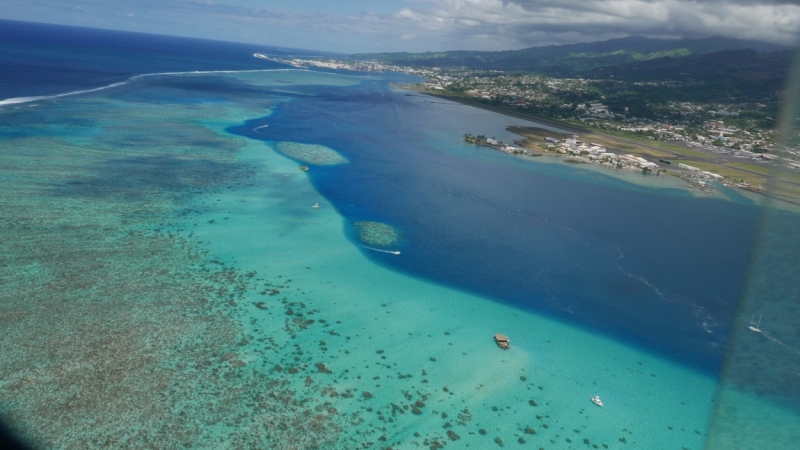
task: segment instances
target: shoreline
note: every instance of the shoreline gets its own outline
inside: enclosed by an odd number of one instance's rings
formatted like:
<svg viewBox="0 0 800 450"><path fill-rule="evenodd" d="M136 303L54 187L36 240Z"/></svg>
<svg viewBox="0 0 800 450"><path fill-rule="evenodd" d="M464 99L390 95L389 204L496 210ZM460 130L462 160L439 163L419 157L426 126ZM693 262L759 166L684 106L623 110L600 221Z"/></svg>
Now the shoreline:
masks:
<svg viewBox="0 0 800 450"><path fill-rule="evenodd" d="M515 111L500 107L494 106L460 97L451 96L412 89L406 86L395 84L394 86L417 93L462 104L467 106L471 106L493 112L537 123L553 128L559 128L570 133L580 133L587 134L589 133L626 143L631 145L635 145L657 151L675 153L671 150L649 145L637 141L616 136L596 131L590 128L583 127L554 119L527 113Z"/></svg>
<svg viewBox="0 0 800 450"><path fill-rule="evenodd" d="M219 447L420 449L425 448L660 448L664 444L699 449L709 441L722 390L728 394L726 406L744 411L738 428L754 442L796 441L796 436L764 438L758 418L798 431L800 418L767 393L720 386L715 354L725 315L703 310L706 301L725 302L737 291L722 281L704 294L720 263L722 277L741 272L720 245L747 247L748 227L740 226L739 205L717 203L719 215L692 199L631 192L638 186L584 172L606 170L602 163L573 168L535 166L453 142L462 128L489 129L508 142L507 117L438 102L408 101L379 82L366 91L358 78L332 73L289 69L281 73L230 74L177 83L137 83L126 96L106 92L8 113L13 120L6 152L0 153L3 201L9 206L2 238L8 248L2 269L6 295L0 313L6 320L0 389L3 420L35 446L59 448L106 442L113 446L214 449ZM366 250L352 237L355 221L370 220L375 245L401 240L395 257ZM328 151L350 160L351 166L298 168L301 156ZM478 294L465 280L516 286L509 295L497 289ZM618 176L679 185L669 177L645 177L629 169ZM504 352L491 338L498 332L511 337L511 348ZM374 109L352 107L353 101L366 104L378 95L389 97ZM743 362L759 361L752 351L738 355ZM407 266L385 264L386 260L410 262ZM590 402L601 395L605 408ZM680 223L694 213L698 221Z"/></svg>
<svg viewBox="0 0 800 450"><path fill-rule="evenodd" d="M445 95L414 89L410 86L392 83L392 86L421 95L451 101L465 106L469 106L515 118L537 123L545 127L554 128L570 133L579 133L590 134L623 144L630 145L657 152L671 154L674 158L688 163L697 162L705 164L711 164L727 171L736 171L764 178L760 184L765 185L770 185L776 182L787 184L791 187L800 186L800 184L778 178L773 179L764 174L760 174L741 168L716 163L706 159L695 158L670 150L607 134L590 129L527 113L514 111L459 97ZM800 197L767 192L753 187L741 187L725 183L723 186L761 195L764 201L769 201L773 207L779 207L774 201L787 203L793 209L800 205ZM686 174L671 167L661 167L668 170L668 173L682 179L690 190L702 190L708 192L686 179ZM737 173L737 177L742 175ZM519 145L516 140L515 144Z"/></svg>

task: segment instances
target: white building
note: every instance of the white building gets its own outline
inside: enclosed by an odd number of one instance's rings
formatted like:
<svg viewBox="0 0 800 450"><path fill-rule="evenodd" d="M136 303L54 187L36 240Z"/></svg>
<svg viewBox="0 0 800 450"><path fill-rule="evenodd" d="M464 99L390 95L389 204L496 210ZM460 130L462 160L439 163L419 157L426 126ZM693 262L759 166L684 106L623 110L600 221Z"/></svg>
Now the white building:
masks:
<svg viewBox="0 0 800 450"><path fill-rule="evenodd" d="M678 167L681 168L696 172L698 172L702 169L692 166L681 163L678 163Z"/></svg>
<svg viewBox="0 0 800 450"><path fill-rule="evenodd" d="M705 171L700 171L700 173L706 176L706 177L711 178L717 181L720 181L724 178L721 175Z"/></svg>

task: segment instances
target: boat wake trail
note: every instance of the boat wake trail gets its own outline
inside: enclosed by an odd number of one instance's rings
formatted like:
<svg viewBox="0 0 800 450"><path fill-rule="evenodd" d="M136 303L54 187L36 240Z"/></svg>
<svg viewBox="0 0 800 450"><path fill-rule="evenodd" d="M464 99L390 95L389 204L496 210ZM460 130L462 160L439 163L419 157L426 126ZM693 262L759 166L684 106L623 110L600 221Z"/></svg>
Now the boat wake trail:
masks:
<svg viewBox="0 0 800 450"><path fill-rule="evenodd" d="M253 129L252 131L257 132L257 130L261 129L266 128L269 126L267 125L261 125L263 126L259 126Z"/></svg>
<svg viewBox="0 0 800 450"><path fill-rule="evenodd" d="M379 252L391 254L398 255L402 252L399 251L392 251L380 249L375 248L362 245L359 244L360 247L371 250Z"/></svg>
<svg viewBox="0 0 800 450"><path fill-rule="evenodd" d="M769 339L790 350L800 355L800 351L791 347L787 345L781 341L768 335L768 334L762 331L761 332L760 334Z"/></svg>
<svg viewBox="0 0 800 450"><path fill-rule="evenodd" d="M665 296L657 287L653 285L641 276L633 274L623 269L619 266L616 267L621 270L627 276L644 284L650 288L660 297L665 300L668 300Z"/></svg>

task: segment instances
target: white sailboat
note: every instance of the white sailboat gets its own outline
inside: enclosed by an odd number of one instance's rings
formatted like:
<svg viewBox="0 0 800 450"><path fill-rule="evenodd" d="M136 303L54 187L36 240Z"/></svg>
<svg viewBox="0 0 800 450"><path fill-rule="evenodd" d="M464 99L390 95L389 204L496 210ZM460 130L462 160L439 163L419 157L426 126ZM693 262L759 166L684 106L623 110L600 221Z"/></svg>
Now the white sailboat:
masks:
<svg viewBox="0 0 800 450"><path fill-rule="evenodd" d="M752 331L761 333L762 332L759 327L760 327L760 324L762 316L759 317L759 321L756 323L754 323L754 315L751 319L751 324L747 327Z"/></svg>

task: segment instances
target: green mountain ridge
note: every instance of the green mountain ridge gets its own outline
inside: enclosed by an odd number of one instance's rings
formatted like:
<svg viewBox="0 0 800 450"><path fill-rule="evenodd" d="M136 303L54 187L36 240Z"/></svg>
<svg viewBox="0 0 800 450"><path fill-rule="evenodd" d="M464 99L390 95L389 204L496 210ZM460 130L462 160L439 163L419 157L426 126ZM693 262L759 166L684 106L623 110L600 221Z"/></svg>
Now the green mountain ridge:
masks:
<svg viewBox="0 0 800 450"><path fill-rule="evenodd" d="M697 39L655 39L638 36L628 37L597 42L535 47L518 50L486 52L482 51L458 51L411 53L386 53L356 54L351 58L376 60L386 63L417 67L438 67L449 68L462 67L475 70L498 70L535 72L551 75L565 76L597 67L612 66L638 61L646 61L666 57L682 57L731 50L751 49L761 53L787 50L785 46L755 41L716 37Z"/></svg>
<svg viewBox="0 0 800 450"><path fill-rule="evenodd" d="M634 116L647 117L654 105L665 105L670 102L687 102L715 104L767 103L770 107L750 118L760 118L777 114L775 108L780 98L779 93L784 87L795 56L793 50L761 53L751 49L740 49L715 52L678 58L666 57L590 69L577 74L583 78L599 80L594 84L604 93L604 101L612 112L622 113L627 106ZM772 125L764 122L764 128Z"/></svg>

